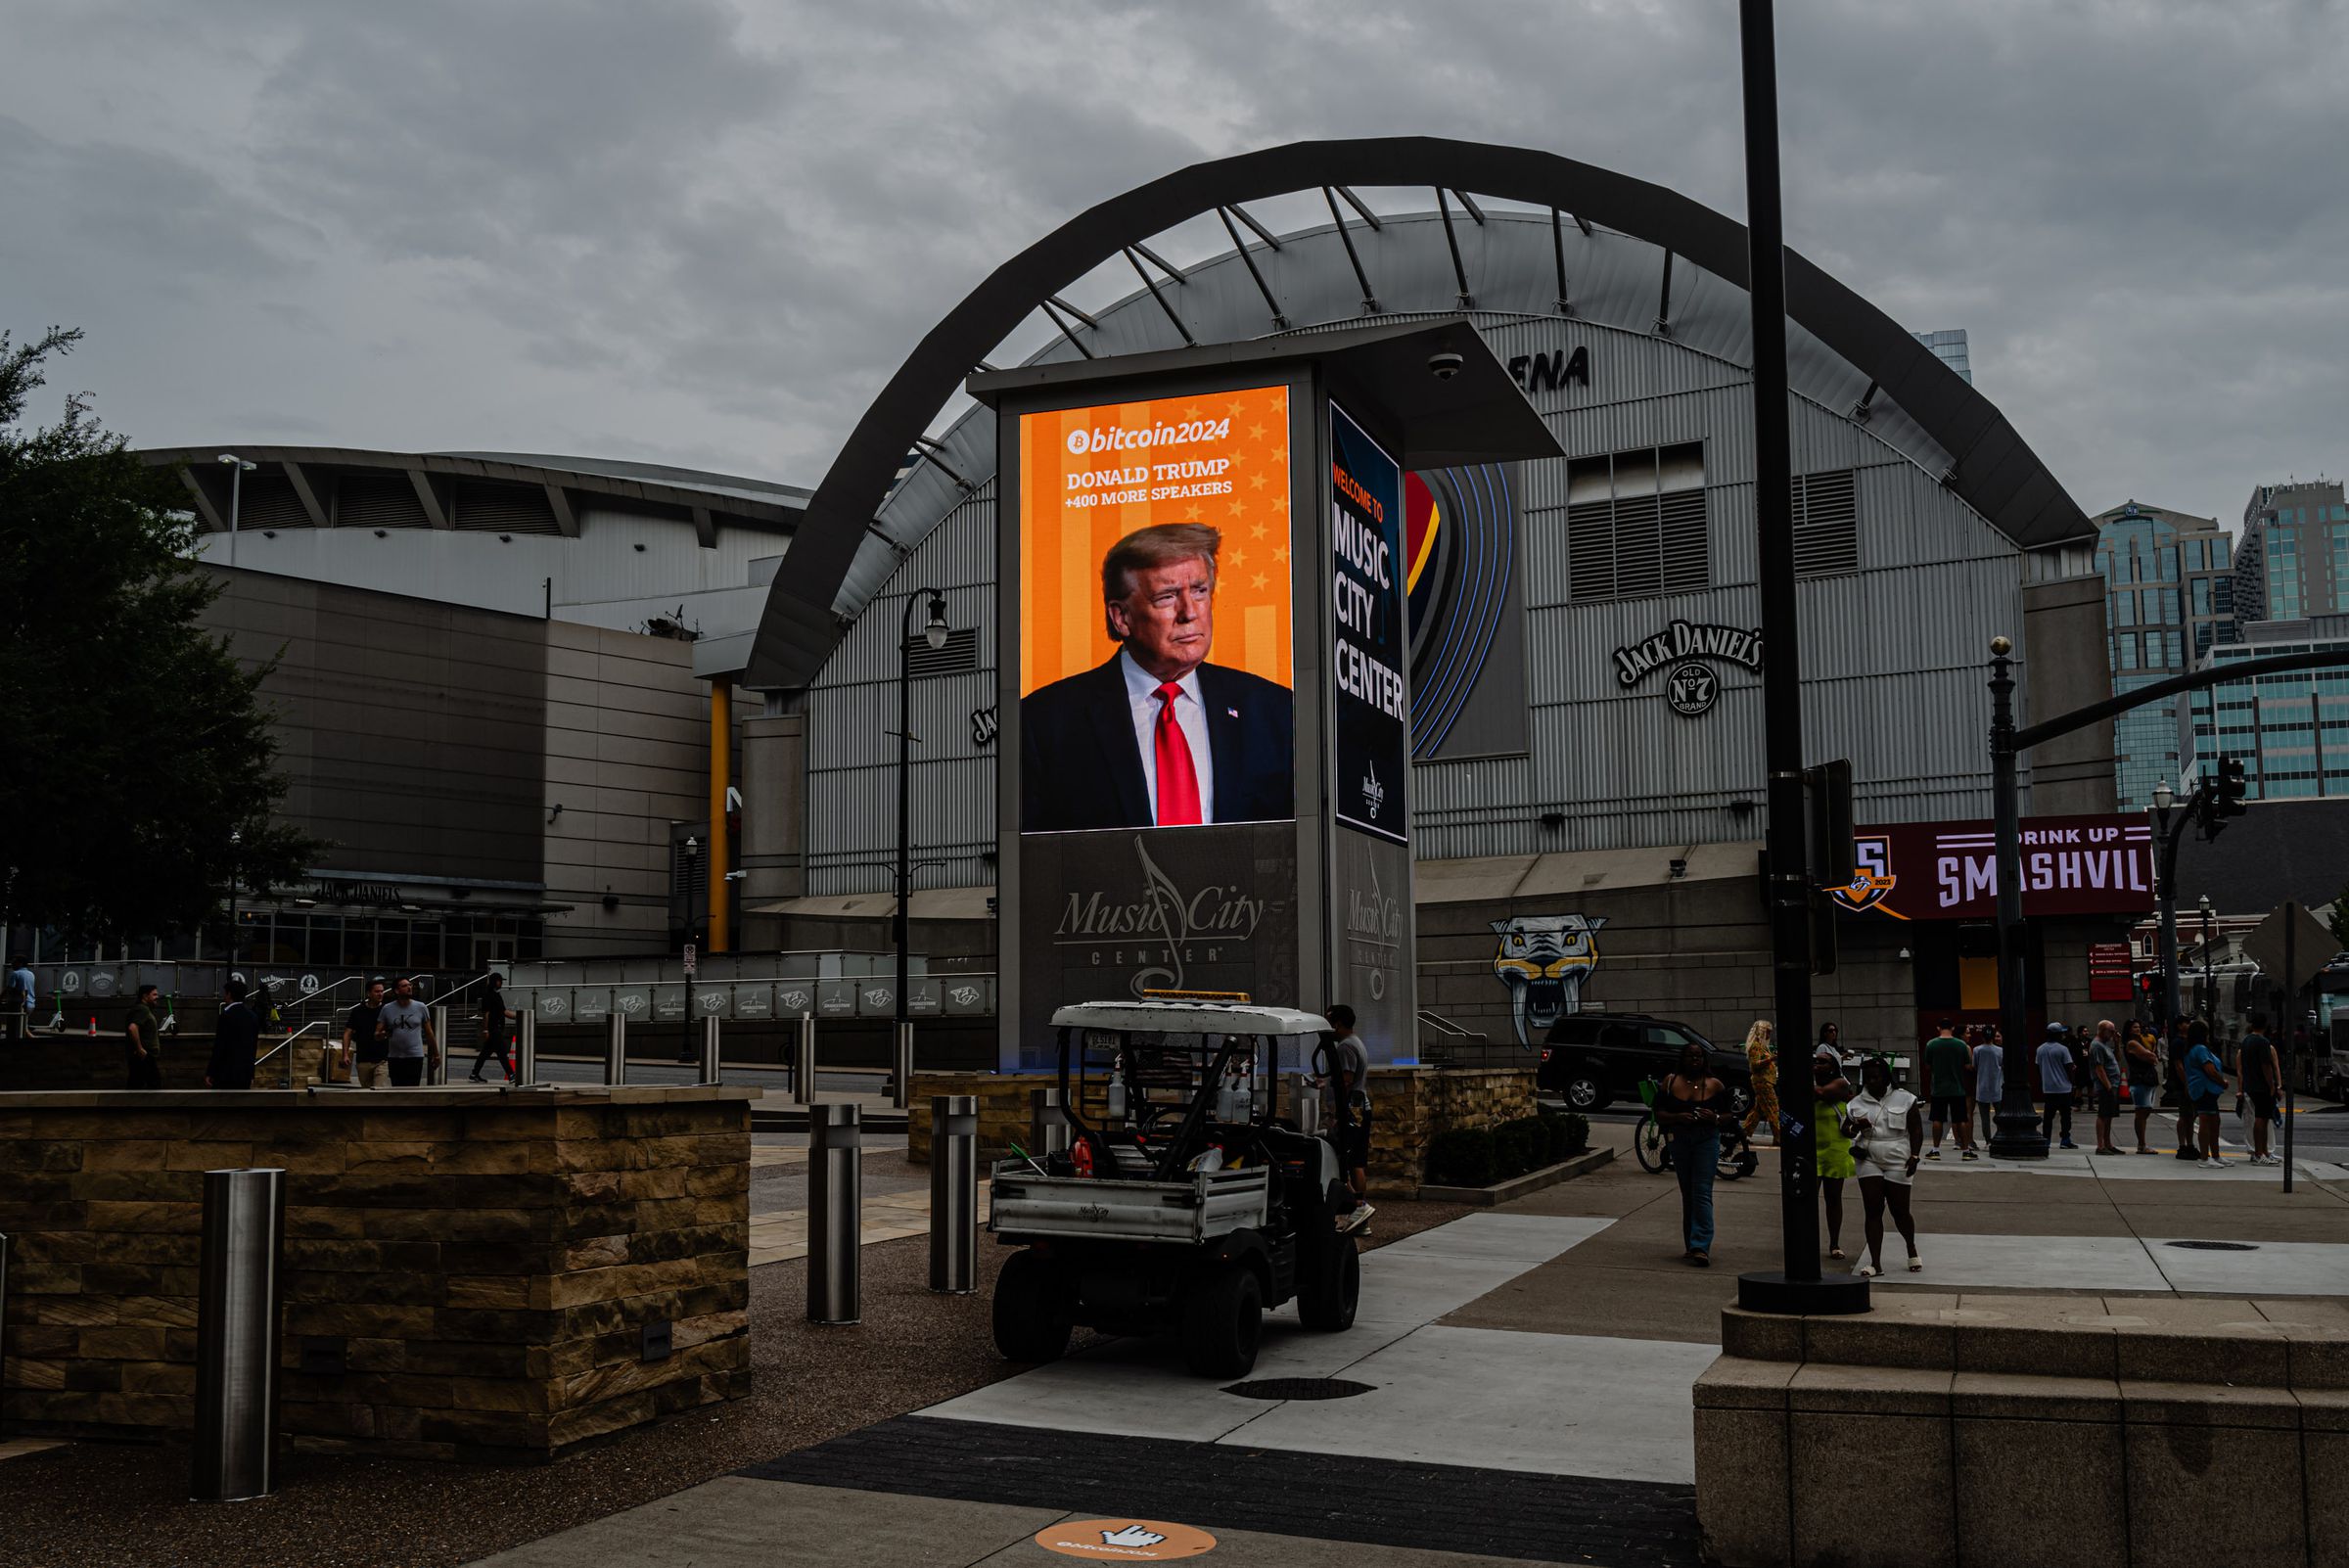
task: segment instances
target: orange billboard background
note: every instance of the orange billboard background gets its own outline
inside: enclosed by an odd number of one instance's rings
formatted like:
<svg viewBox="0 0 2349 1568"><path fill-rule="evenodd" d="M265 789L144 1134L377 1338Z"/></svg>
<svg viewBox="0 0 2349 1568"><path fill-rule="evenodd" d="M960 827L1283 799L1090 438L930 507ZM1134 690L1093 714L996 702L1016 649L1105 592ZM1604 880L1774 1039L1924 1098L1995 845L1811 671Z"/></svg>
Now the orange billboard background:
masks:
<svg viewBox="0 0 2349 1568"><path fill-rule="evenodd" d="M1117 651L1104 625L1100 564L1116 540L1145 526L1198 522L1221 530L1211 661L1293 688L1288 388L1269 387L1026 414L1021 418L1021 694L1103 664Z"/></svg>

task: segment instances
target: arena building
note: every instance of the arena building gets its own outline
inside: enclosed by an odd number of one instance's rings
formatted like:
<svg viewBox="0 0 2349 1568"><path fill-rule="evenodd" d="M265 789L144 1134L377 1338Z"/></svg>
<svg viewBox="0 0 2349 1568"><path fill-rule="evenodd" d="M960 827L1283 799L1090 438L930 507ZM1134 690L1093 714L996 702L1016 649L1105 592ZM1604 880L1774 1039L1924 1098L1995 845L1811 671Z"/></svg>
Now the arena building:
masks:
<svg viewBox="0 0 2349 1568"><path fill-rule="evenodd" d="M626 762L537 743L536 883L538 956L658 951L696 923L672 844L728 837L724 785L740 784L739 836L718 849L724 921L709 945L744 954L887 946L894 858L898 680L911 677L915 946L982 974L994 947L996 619L993 415L960 395L973 369L1094 358L1396 321L1465 317L1503 362L1567 456L1412 476L1413 843L1424 1042L1537 1039L1547 1018L1575 1007L1656 1012L1733 1039L1771 1005L1760 886L1763 658L1800 658L1809 755L1852 761L1864 845L1877 869L1846 899L1842 964L1819 1003L1855 1042L1914 1043L1921 1019L1995 1012L1987 907L1977 896L1931 897L1991 812L1986 655L1997 633L2018 644L2026 715L2061 712L2110 692L2096 528L2004 417L1928 346L1798 255L1788 257L1801 649L1759 646L1744 229L1679 194L1543 153L1417 139L1298 145L1195 167L1103 203L1008 262L935 327L867 411L816 489L576 459L198 448L151 454L185 468L207 526L227 532L228 451L250 460L236 525L238 598L263 578L547 626L544 706L512 720L642 746ZM2041 912L2030 1009L2071 1019L2092 1005L2088 946L2120 937L2150 898L2115 860L2110 897L2090 889ZM2114 809L2110 725L2040 749L2024 777L2026 815L2086 819ZM624 861L628 922L602 922L605 877L559 872L556 842L585 809L601 823L586 855ZM659 648L660 680L625 691L553 685L618 667L622 649ZM937 649L903 631L930 589L944 594L948 634ZM1207 223L1229 239L1190 260L1169 237ZM1510 942L1542 960L1530 989L1496 959Z"/></svg>

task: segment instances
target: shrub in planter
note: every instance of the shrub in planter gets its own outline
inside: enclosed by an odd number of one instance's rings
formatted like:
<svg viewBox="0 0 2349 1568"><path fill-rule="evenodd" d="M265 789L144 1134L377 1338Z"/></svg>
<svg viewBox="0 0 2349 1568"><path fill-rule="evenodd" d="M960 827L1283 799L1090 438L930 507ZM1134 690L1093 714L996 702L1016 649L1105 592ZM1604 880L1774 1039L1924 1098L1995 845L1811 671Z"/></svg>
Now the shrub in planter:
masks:
<svg viewBox="0 0 2349 1568"><path fill-rule="evenodd" d="M1564 1157L1571 1157L1586 1151L1589 1146L1589 1125L1587 1118L1580 1113L1568 1112L1555 1119L1561 1123L1566 1144Z"/></svg>
<svg viewBox="0 0 2349 1568"><path fill-rule="evenodd" d="M1504 1123L1493 1130L1496 1175L1503 1181L1525 1175L1542 1161L1543 1150L1539 1130L1521 1120Z"/></svg>
<svg viewBox="0 0 2349 1568"><path fill-rule="evenodd" d="M1477 1188L1492 1185L1496 1177L1495 1136L1491 1130L1483 1129L1455 1129L1438 1134L1431 1140L1428 1164L1431 1184Z"/></svg>
<svg viewBox="0 0 2349 1568"><path fill-rule="evenodd" d="M1568 1134L1561 1116L1545 1112L1535 1118L1540 1130L1543 1150L1543 1165L1555 1164L1569 1157Z"/></svg>

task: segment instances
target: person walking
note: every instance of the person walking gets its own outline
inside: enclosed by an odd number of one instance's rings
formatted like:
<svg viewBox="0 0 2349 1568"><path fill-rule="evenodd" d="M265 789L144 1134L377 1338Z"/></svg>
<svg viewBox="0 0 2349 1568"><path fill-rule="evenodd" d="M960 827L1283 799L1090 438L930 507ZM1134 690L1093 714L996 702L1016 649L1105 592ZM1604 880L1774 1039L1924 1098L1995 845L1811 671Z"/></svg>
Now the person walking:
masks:
<svg viewBox="0 0 2349 1568"><path fill-rule="evenodd" d="M438 1064L441 1049L431 1024L428 1009L415 999L412 980L403 976L396 982L393 999L383 1006L376 1025L377 1037L384 1042L390 1079L392 1086L418 1086L422 1082L428 1058Z"/></svg>
<svg viewBox="0 0 2349 1568"><path fill-rule="evenodd" d="M125 1020L126 1089L159 1089L162 1086L160 1068L161 1048L160 1023L154 1005L160 997L160 988L153 984L142 984L137 989L134 1003Z"/></svg>
<svg viewBox="0 0 2349 1568"><path fill-rule="evenodd" d="M2193 1101L2188 1087L2186 1061L2192 1047L2188 1021L2181 1017L2170 1020L2166 1060L2171 1092L2178 1107L2177 1149L2174 1157L2182 1161L2198 1162L2200 1158Z"/></svg>
<svg viewBox="0 0 2349 1568"><path fill-rule="evenodd" d="M1692 1042L1682 1048L1678 1070L1665 1077L1655 1105L1657 1119L1671 1136L1671 1155L1681 1192L1685 1261L1694 1267L1709 1267L1714 1233L1713 1190L1718 1168L1722 1128L1736 1121L1727 1089L1721 1080L1709 1075L1704 1047Z"/></svg>
<svg viewBox="0 0 2349 1568"><path fill-rule="evenodd" d="M361 1088L372 1089L382 1086L386 1079L386 1045L377 1028L386 998L386 983L380 976L368 981L364 999L346 1011L343 1035L345 1057L350 1060L354 1083Z"/></svg>
<svg viewBox="0 0 2349 1568"><path fill-rule="evenodd" d="M2043 1106L2043 1135L2054 1142L2058 1118L2061 1126L2060 1148L2077 1149L2072 1136L2073 1079L2073 1056L2060 1024L2050 1024L2047 1038L2039 1047L2035 1058L2039 1073Z"/></svg>
<svg viewBox="0 0 2349 1568"><path fill-rule="evenodd" d="M1945 1018L1939 1023L1939 1034L1924 1044L1923 1055L1931 1107L1931 1146L1924 1158L1939 1161L1945 1128L1955 1130L1964 1160L1977 1160L1965 1080L1973 1068L1971 1053L1963 1040L1955 1036L1952 1021Z"/></svg>
<svg viewBox="0 0 2349 1568"><path fill-rule="evenodd" d="M2266 1031L2266 1015L2254 1012L2249 1019L2249 1032L2242 1038L2237 1054L2239 1094L2250 1102L2252 1165L2280 1165L2283 1161L2270 1151L2271 1129L2279 1119L2281 1080L2277 1050Z"/></svg>
<svg viewBox="0 0 2349 1568"><path fill-rule="evenodd" d="M1817 1047L1833 1052L1840 1067L1844 1062L1840 1041L1840 1030L1837 1024L1829 1022L1819 1025Z"/></svg>
<svg viewBox="0 0 2349 1568"><path fill-rule="evenodd" d="M1776 1090L1778 1063L1774 1047L1774 1029L1767 1020L1757 1020L1750 1027L1743 1045L1749 1068L1752 1102L1742 1123L1742 1130L1749 1141L1758 1127L1768 1128L1773 1148L1781 1141L1779 1124L1781 1114Z"/></svg>
<svg viewBox="0 0 2349 1568"><path fill-rule="evenodd" d="M2119 1114L2123 1071L2118 1046L2118 1028L2111 1020L2098 1021L2089 1047L2089 1065L2086 1088L2092 1095L2096 1128L2096 1154L2117 1156L2123 1152L2113 1143L2113 1126Z"/></svg>
<svg viewBox="0 0 2349 1568"><path fill-rule="evenodd" d="M1982 1029L1972 1049L1972 1093L1975 1124L1982 1142L1995 1133L1997 1116L2004 1097L2004 1046L2000 1032L1995 1026Z"/></svg>
<svg viewBox="0 0 2349 1568"><path fill-rule="evenodd" d="M6 1037L10 1041L22 1040L29 1037L36 982L25 954L18 953L11 956L5 982L0 984L0 1025L5 1025Z"/></svg>
<svg viewBox="0 0 2349 1568"><path fill-rule="evenodd" d="M1324 1014L1331 1031L1323 1038L1329 1073L1320 1080L1327 1127L1339 1132L1341 1167L1356 1200L1356 1209L1338 1222L1342 1231L1354 1232L1367 1223L1375 1209L1366 1202L1366 1172L1369 1144L1370 1100L1367 1088L1368 1063L1366 1052L1356 1031L1357 1016L1350 1004L1333 1003ZM1347 1114L1342 1123L1337 1114L1342 1101Z"/></svg>
<svg viewBox="0 0 2349 1568"><path fill-rule="evenodd" d="M2141 1023L2133 1019L2128 1026L2123 1047L2123 1070L2133 1115L2137 1155L2154 1155L2147 1141L2148 1124L2157 1100L2160 1081L2159 1053L2153 1035Z"/></svg>
<svg viewBox="0 0 2349 1568"><path fill-rule="evenodd" d="M492 973L487 977L481 1011L481 1042L470 1075L471 1082L484 1083L484 1069L494 1062L510 1084L514 1075L505 1051L509 1012L502 994L502 977Z"/></svg>
<svg viewBox="0 0 2349 1568"><path fill-rule="evenodd" d="M1884 1272L1881 1250L1887 1209L1908 1249L1910 1272L1923 1269L1911 1205L1911 1188L1918 1168L1924 1132L1924 1113L1915 1094L1895 1086L1890 1063L1881 1056L1871 1056L1862 1068L1862 1089L1846 1106L1846 1119L1852 1130L1851 1142L1864 1208L1867 1260L1855 1271L1865 1278Z"/></svg>
<svg viewBox="0 0 2349 1568"><path fill-rule="evenodd" d="M1845 1107L1856 1089L1845 1076L1839 1053L1823 1040L1814 1052L1814 1132L1818 1175L1825 1215L1829 1260L1843 1260L1847 1256L1840 1243L1844 1183L1856 1176L1856 1165L1844 1118Z"/></svg>
<svg viewBox="0 0 2349 1568"><path fill-rule="evenodd" d="M225 984L222 992L223 1003L215 1028L213 1042L205 1081L206 1087L226 1090L251 1088L255 1065L254 1051L261 1032L261 1016L248 1000L247 982L231 977Z"/></svg>
<svg viewBox="0 0 2349 1568"><path fill-rule="evenodd" d="M2184 1065L2187 1095L2196 1126L2199 1168L2214 1170L2225 1168L2219 1150L2220 1098L2227 1086L2225 1068L2210 1046L2208 1026L2197 1019L2188 1029L2188 1045Z"/></svg>

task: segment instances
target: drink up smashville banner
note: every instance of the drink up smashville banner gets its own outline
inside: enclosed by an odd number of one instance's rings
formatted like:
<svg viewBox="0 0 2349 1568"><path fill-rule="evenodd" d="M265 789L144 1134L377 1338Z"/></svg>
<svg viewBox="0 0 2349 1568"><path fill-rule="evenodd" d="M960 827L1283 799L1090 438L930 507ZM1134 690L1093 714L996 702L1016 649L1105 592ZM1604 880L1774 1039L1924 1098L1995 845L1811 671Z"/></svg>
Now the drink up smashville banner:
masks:
<svg viewBox="0 0 2349 1568"><path fill-rule="evenodd" d="M1138 529L1162 524L1201 523L1221 531L1215 601L1215 661L1293 689L1289 391L1278 386L1072 408L1020 415L1021 695L1102 665L1117 651L1104 626L1101 564L1111 545Z"/></svg>

